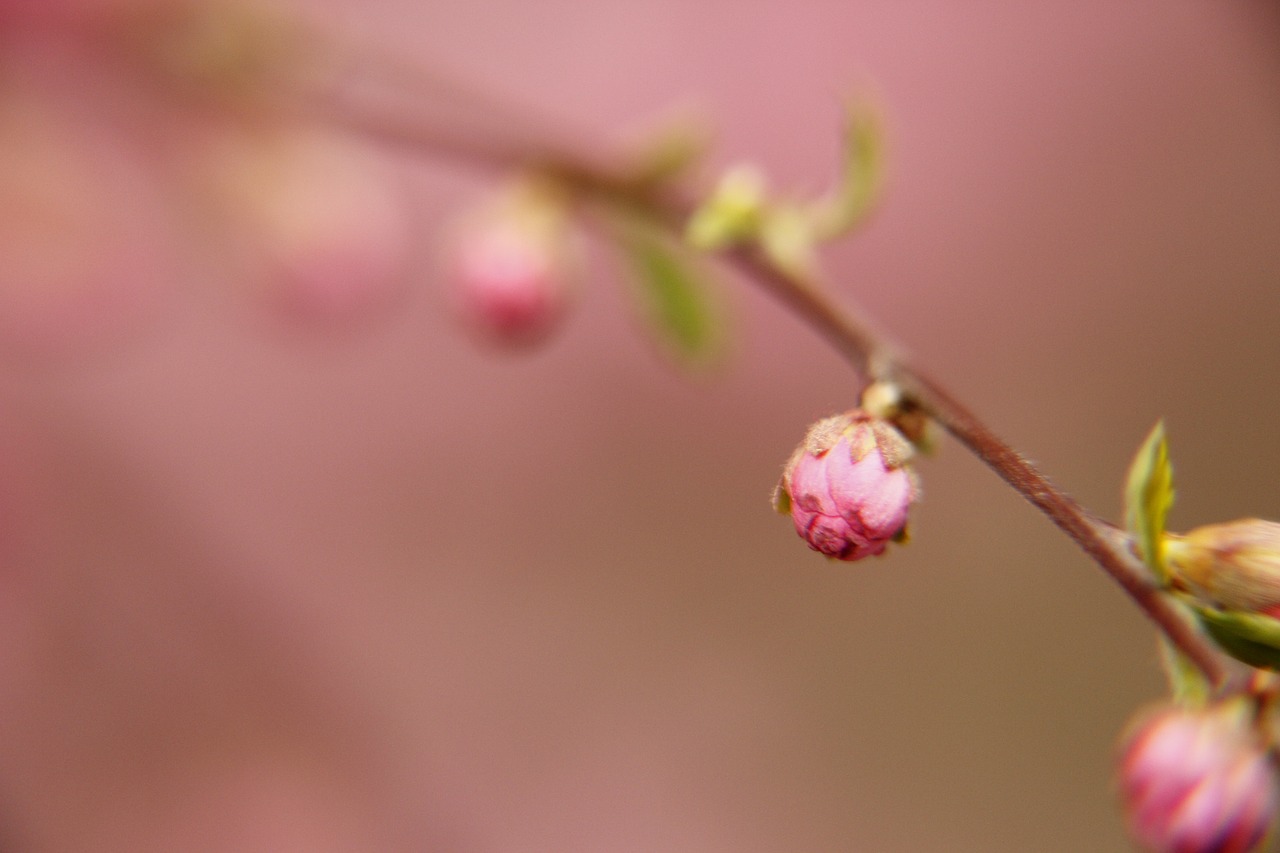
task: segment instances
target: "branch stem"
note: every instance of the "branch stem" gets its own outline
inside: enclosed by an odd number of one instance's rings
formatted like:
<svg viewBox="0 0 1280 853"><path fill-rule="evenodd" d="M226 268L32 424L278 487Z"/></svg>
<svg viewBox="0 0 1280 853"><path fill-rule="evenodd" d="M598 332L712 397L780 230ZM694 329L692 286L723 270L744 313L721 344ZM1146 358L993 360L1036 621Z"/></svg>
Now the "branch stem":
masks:
<svg viewBox="0 0 1280 853"><path fill-rule="evenodd" d="M730 249L725 259L819 333L862 375L895 381L902 393L1053 522L1121 587L1156 626L1215 686L1225 686L1229 674L1223 655L1187 622L1178 609L1153 583L1124 531L1093 515L1048 479L938 383L911 365L860 313L833 300L818 280L781 269L756 247ZM583 199L651 221L679 238L695 206L693 193L660 192L555 141L536 137L520 116L488 116L517 130L498 134L460 131L423 109L415 111L412 97L401 97L394 108L379 107L377 99L338 84L311 90L304 89L296 110L384 144L490 172L536 168L553 176ZM475 102L480 109L493 110L497 100L486 97ZM385 79L414 79L401 67ZM458 86L453 90L458 99L472 90ZM421 74L440 87L441 76ZM365 57L375 67L379 58Z"/></svg>

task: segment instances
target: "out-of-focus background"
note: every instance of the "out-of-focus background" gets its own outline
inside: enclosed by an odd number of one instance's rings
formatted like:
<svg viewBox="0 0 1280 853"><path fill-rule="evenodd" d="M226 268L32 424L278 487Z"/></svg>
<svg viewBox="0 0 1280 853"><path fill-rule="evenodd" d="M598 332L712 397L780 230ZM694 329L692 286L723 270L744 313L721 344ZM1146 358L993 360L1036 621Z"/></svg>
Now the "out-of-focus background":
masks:
<svg viewBox="0 0 1280 853"><path fill-rule="evenodd" d="M1133 711L1162 694L1152 633L1136 610L1063 536L950 441L921 466L926 498L914 513L914 541L864 564L829 564L808 550L766 500L784 461L810 421L852 405L856 378L809 330L742 281L724 286L737 334L720 372L691 380L668 368L635 326L616 266L598 246L574 315L549 346L521 358L495 354L457 329L437 256L450 219L493 186L476 173L402 153L384 162L409 211L404 282L344 316L304 319L265 305L270 286L227 262L224 242L178 251L172 213L184 196L154 174L124 110L106 144L73 148L80 100L111 113L64 54L50 59L39 40L9 50L5 79L45 83L6 89L5 143L0 378L0 838L12 850L884 851L1128 850L1111 790L1113 743ZM1173 528L1251 515L1280 519L1276 389L1280 348L1280 14L1266 2L583 2L327 2L317 10L401 53L583 127L588 147L626 143L680 109L699 111L718 134L712 166L751 159L779 186L816 192L835 170L843 97L872 89L889 117L892 172L886 201L870 226L827 254L833 285L892 331L916 359L1085 504L1114 519L1126 462L1154 421L1166 418L1178 479ZM45 154L67 179L49 197L77 199L49 219L20 203ZM61 263L86 263L99 277L46 303L23 290ZM14 105L53 113L69 133L41 136ZM144 260L119 250L127 239L154 251Z"/></svg>

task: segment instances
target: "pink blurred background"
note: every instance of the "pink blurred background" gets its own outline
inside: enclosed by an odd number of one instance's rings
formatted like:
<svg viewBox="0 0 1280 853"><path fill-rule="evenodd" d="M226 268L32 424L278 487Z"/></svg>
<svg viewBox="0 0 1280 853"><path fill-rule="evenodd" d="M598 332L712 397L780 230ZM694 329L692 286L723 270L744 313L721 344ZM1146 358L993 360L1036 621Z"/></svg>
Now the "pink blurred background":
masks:
<svg viewBox="0 0 1280 853"><path fill-rule="evenodd" d="M449 218L490 185L448 164L397 155L389 164L411 191L415 254L407 285L363 323L298 325L262 310L217 263L188 274L126 339L41 357L5 355L0 374L0 838L13 850L902 851L1128 850L1111 793L1113 744L1132 711L1162 694L1152 632L1125 598L1058 532L950 441L921 467L925 488L911 544L865 564L831 565L808 551L766 500L782 464L810 421L852 404L855 379L812 333L742 282L725 282L737 333L731 357L715 376L688 380L666 366L636 329L616 267L602 250L563 336L529 358L496 357L454 327L436 255ZM1280 518L1275 388L1280 361L1280 17L1268 2L689 3L478 0L468 4L331 0L322 7L388 46L589 129L588 144L625 143L681 106L697 108L717 131L716 165L753 159L782 187L821 189L835 168L842 96L871 86L890 118L892 176L885 205L866 231L828 253L833 283L895 333L916 358L1083 503L1114 519L1127 460L1156 418L1167 421L1180 490L1174 528L1249 515Z"/></svg>

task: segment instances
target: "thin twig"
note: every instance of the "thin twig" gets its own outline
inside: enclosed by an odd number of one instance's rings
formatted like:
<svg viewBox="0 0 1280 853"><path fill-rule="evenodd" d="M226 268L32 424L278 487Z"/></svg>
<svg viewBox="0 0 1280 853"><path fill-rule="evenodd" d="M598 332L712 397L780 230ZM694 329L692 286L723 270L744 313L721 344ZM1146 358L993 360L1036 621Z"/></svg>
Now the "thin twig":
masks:
<svg viewBox="0 0 1280 853"><path fill-rule="evenodd" d="M894 381L909 399L1046 516L1112 577L1168 638L1215 685L1224 685L1229 674L1223 655L1184 619L1178 610L1153 583L1141 562L1131 553L1129 535L1087 511L1014 450L945 389L916 368L855 312L831 299L817 281L805 280L779 267L755 247L731 249L726 259L821 334L862 375ZM583 197L649 219L679 236L695 206L692 195L639 186L628 177L555 142L527 136L523 130L496 138L456 131L433 120L427 112L385 111L348 90L332 89L313 92L302 108L311 114L385 144L446 159L488 172L535 168L551 174ZM440 75L430 75L434 85L440 85Z"/></svg>

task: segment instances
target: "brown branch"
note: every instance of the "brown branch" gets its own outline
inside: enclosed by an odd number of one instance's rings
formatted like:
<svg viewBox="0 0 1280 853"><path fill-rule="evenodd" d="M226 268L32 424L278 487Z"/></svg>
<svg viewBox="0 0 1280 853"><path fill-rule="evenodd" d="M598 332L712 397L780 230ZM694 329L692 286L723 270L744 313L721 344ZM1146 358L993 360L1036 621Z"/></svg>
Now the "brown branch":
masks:
<svg viewBox="0 0 1280 853"><path fill-rule="evenodd" d="M749 246L728 251L727 260L822 335L861 375L894 381L903 394L1052 521L1117 582L1178 649L1215 685L1224 685L1229 673L1223 655L1185 620L1174 604L1153 584L1146 569L1130 549L1130 538L1122 531L1090 513L1035 468L941 386L913 366L857 313L831 299L816 281L802 279L776 266L761 250ZM304 112L374 140L420 154L425 153L486 171L508 171L533 167L550 174L584 198L649 219L679 236L695 206L691 195L655 191L554 141L526 137L520 123L509 124L517 131L487 135L459 132L401 106L390 112L350 90L329 88L313 91L300 106Z"/></svg>

